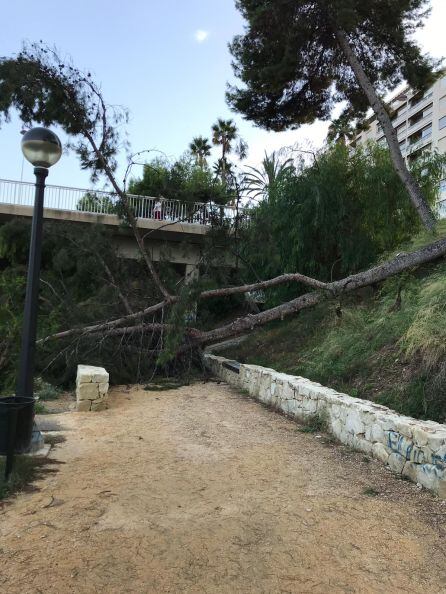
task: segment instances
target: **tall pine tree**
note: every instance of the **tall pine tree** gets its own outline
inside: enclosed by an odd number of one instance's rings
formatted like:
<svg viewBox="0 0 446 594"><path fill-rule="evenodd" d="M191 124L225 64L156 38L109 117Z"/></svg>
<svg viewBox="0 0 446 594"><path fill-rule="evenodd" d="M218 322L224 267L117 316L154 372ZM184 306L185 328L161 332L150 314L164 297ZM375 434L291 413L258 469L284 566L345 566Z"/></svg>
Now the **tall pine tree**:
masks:
<svg viewBox="0 0 446 594"><path fill-rule="evenodd" d="M390 116L382 96L404 80L414 89L423 90L433 83L435 63L424 55L411 37L428 12L429 0L236 0L236 5L247 22L246 34L236 36L230 46L235 74L244 84L240 87L230 86L226 97L230 105L246 117L264 128L278 131L299 126L319 119L330 120L334 105L346 101L346 110L361 117L372 107L387 139L393 164L426 228L435 229L435 219L417 183L406 166Z"/></svg>

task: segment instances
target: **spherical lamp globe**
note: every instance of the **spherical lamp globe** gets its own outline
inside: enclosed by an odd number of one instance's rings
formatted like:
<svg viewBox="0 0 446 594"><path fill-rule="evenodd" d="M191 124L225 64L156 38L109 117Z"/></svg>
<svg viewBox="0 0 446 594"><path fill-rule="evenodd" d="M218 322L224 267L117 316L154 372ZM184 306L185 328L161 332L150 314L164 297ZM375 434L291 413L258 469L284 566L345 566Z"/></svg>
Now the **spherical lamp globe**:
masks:
<svg viewBox="0 0 446 594"><path fill-rule="evenodd" d="M42 127L37 127L29 130L24 134L21 143L22 151L26 159L35 167L42 167L47 169L59 161L62 153L62 145L57 135L52 131Z"/></svg>

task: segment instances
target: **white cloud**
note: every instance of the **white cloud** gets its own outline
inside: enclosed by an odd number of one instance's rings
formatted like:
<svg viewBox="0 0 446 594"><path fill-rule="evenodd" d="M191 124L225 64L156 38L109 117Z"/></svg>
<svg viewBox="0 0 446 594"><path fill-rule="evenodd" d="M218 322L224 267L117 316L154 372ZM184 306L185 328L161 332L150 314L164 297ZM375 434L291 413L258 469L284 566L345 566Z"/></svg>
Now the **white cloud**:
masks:
<svg viewBox="0 0 446 594"><path fill-rule="evenodd" d="M205 42L208 38L209 36L209 32L205 30L200 29L196 31L194 36L197 43L201 43Z"/></svg>

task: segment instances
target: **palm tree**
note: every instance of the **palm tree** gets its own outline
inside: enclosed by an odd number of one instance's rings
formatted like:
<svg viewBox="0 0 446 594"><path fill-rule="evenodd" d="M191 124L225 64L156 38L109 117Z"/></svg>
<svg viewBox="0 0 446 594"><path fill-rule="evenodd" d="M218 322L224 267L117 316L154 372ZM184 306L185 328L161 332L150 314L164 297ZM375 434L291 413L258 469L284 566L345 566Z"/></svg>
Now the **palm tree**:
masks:
<svg viewBox="0 0 446 594"><path fill-rule="evenodd" d="M208 139L202 136L196 136L190 144L189 148L193 156L195 157L197 165L203 169L207 164L206 157L210 156L211 146Z"/></svg>
<svg viewBox="0 0 446 594"><path fill-rule="evenodd" d="M218 145L222 147L222 153L221 158L219 161L219 168L221 173L222 181L226 184L226 176L228 163L227 162L227 155L233 151L233 143L238 137L238 131L236 126L232 119L226 120L219 118L216 123L212 127L212 141L214 145Z"/></svg>
<svg viewBox="0 0 446 594"><path fill-rule="evenodd" d="M294 170L293 161L289 158L284 161L280 160L279 155L275 152L268 156L265 151L265 156L262 162L261 168L247 167L249 172L245 174L244 178L247 194L255 199L264 198L270 198L272 191L286 176L290 172Z"/></svg>

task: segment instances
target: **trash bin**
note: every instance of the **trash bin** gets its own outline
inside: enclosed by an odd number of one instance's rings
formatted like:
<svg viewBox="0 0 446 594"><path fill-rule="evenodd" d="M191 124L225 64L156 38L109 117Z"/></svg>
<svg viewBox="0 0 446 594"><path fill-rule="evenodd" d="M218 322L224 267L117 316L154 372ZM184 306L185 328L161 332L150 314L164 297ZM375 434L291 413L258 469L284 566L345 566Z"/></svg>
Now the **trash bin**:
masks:
<svg viewBox="0 0 446 594"><path fill-rule="evenodd" d="M12 413L17 410L17 420L15 441L14 452L19 454L27 452L30 447L32 437L35 409L34 411L35 399L32 397L11 396L9 397L0 397L0 455L6 455L8 448L10 422L12 418Z"/></svg>

